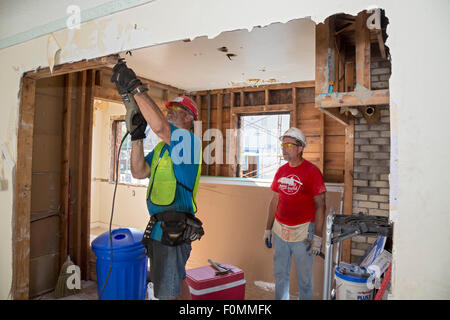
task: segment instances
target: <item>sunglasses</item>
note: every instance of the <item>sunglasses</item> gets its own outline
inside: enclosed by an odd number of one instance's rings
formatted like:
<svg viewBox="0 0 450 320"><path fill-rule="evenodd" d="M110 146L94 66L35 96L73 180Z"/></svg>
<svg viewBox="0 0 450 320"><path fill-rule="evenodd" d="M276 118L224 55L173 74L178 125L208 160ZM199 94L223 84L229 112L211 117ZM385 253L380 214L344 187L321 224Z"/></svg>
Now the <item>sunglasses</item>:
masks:
<svg viewBox="0 0 450 320"><path fill-rule="evenodd" d="M173 110L183 110L187 112L193 116L195 120L195 115L188 109L184 107L177 104L171 104L168 108L168 109Z"/></svg>
<svg viewBox="0 0 450 320"><path fill-rule="evenodd" d="M284 148L289 148L298 147L302 145L291 143L281 143L281 147Z"/></svg>
<svg viewBox="0 0 450 320"><path fill-rule="evenodd" d="M186 109L178 105L173 104L169 106L168 109L175 110L185 110L186 112Z"/></svg>

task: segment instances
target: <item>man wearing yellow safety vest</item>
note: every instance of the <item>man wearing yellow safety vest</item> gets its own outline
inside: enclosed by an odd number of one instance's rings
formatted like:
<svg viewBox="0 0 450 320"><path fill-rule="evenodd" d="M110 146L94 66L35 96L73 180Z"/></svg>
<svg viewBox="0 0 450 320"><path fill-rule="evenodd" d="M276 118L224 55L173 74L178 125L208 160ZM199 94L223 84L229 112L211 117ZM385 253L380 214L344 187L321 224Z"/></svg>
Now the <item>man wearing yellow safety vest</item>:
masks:
<svg viewBox="0 0 450 320"><path fill-rule="evenodd" d="M191 132L194 120L197 120L198 110L194 101L186 96L177 97L166 105L167 115L163 113L147 93L145 88L135 74L122 60L113 69L114 74L111 79L115 84L124 101L127 111L126 119L132 142L131 163L131 171L134 178L139 179L149 178L147 193L147 206L151 217L142 242L146 248L150 261L150 278L154 285L154 295L160 299L189 299L190 295L186 280L186 272L185 267L191 251L191 242L200 238L204 234L201 221L194 216L197 210L195 199L201 172L201 140ZM150 153L144 156L143 143L147 123L161 140Z"/></svg>

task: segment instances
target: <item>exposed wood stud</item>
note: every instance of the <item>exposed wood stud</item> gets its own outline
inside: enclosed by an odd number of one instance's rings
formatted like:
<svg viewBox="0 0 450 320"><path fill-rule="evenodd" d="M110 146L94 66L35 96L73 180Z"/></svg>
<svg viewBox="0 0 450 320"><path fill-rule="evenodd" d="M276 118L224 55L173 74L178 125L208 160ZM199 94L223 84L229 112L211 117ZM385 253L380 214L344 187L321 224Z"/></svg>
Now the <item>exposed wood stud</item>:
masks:
<svg viewBox="0 0 450 320"><path fill-rule="evenodd" d="M345 160L344 183L344 214L351 215L353 210L353 185L354 147L354 118L349 119L349 125L345 129ZM342 261L350 262L351 256L351 239L343 240L342 247Z"/></svg>
<svg viewBox="0 0 450 320"><path fill-rule="evenodd" d="M293 108L291 112L290 113L290 126L293 127L297 127L297 110L298 106L297 101L297 89L298 88L294 87L292 89L292 102Z"/></svg>
<svg viewBox="0 0 450 320"><path fill-rule="evenodd" d="M356 80L357 86L363 86L368 89L371 89L370 68L370 34L368 29L366 25L367 17L367 13L368 12L364 11L359 13L356 19L355 26L355 36L356 58Z"/></svg>
<svg viewBox="0 0 450 320"><path fill-rule="evenodd" d="M377 38L381 55L382 58L386 60L387 58L385 46L382 34L382 30L377 30Z"/></svg>
<svg viewBox="0 0 450 320"><path fill-rule="evenodd" d="M262 114L266 113L283 112L290 112L294 110L294 108L293 104L278 104L276 105L270 105L266 106L264 105L256 106L234 107L234 112L237 114Z"/></svg>
<svg viewBox="0 0 450 320"><path fill-rule="evenodd" d="M202 91L197 91L193 94L205 95L209 92L212 94L222 93L224 94L232 92L238 93L243 92L254 92L263 91L267 88L270 90L274 90L291 89L292 87L301 88L307 88L314 87L316 81L298 81L300 82L285 83L268 85L264 85L255 87L254 86L248 87L230 88L222 89L218 89L207 91L206 90Z"/></svg>
<svg viewBox="0 0 450 320"><path fill-rule="evenodd" d="M77 164L76 163L77 171L77 182L76 199L77 199L74 212L74 233L74 249L75 263L80 265L81 261L81 246L82 242L81 238L82 220L81 222L82 214L82 209L81 200L85 194L83 190L83 171L84 165L83 161L84 159L83 155L84 133L86 124L85 121L85 114L86 110L85 106L86 102L86 91L87 71L82 71L78 79L79 96L77 98L77 102L79 110L77 123L80 123L77 132L81 133L78 136L78 145L76 146Z"/></svg>
<svg viewBox="0 0 450 320"><path fill-rule="evenodd" d="M29 298L30 255L30 230L31 196L32 164L33 142L34 116L35 110L35 92L36 80L26 77L22 77L21 100L19 112L19 125L18 130L17 145L16 180L14 203L13 224L13 276L12 295L14 300L23 300Z"/></svg>
<svg viewBox="0 0 450 320"><path fill-rule="evenodd" d="M354 91L354 84L355 86L354 77L354 69L355 63L352 61L350 61L345 63L345 79L344 92L349 92Z"/></svg>
<svg viewBox="0 0 450 320"><path fill-rule="evenodd" d="M324 109L344 107L348 107L366 105L382 105L389 104L390 96L389 89L378 90L374 90L356 91L357 89L353 92L341 93L335 93L323 95L317 99L319 107Z"/></svg>
<svg viewBox="0 0 450 320"><path fill-rule="evenodd" d="M265 105L268 106L269 104L269 89L266 88L264 92L265 92Z"/></svg>
<svg viewBox="0 0 450 320"><path fill-rule="evenodd" d="M219 92L216 97L217 101L217 109L216 118L217 130L221 131L223 138L224 136L222 131L223 127L222 121L223 105L223 95ZM215 175L217 176L221 176L221 170L222 164L218 162L223 162L223 147L224 146L220 147L220 142L215 145L218 146L215 150L216 161L215 166ZM220 140L223 142L223 139ZM222 160L220 161L217 160Z"/></svg>
<svg viewBox="0 0 450 320"><path fill-rule="evenodd" d="M117 63L119 56L115 54L108 56L87 60L71 63L67 63L62 65L58 65L53 68L53 72L50 72L50 68L48 67L36 71L32 71L26 72L24 76L37 80L38 79L56 76L74 72L79 71L98 68L109 65L113 65Z"/></svg>
<svg viewBox="0 0 450 320"><path fill-rule="evenodd" d="M61 159L61 198L60 221L60 244L59 248L60 254L60 269L66 258L67 252L67 248L70 247L70 240L67 236L67 223L69 211L69 180L70 160L70 147L71 149L70 140L71 125L72 103L72 97L73 75L74 74L70 73L65 76L65 88L64 99L63 120L62 142L61 151L62 152Z"/></svg>
<svg viewBox="0 0 450 320"><path fill-rule="evenodd" d="M236 176L237 153L237 124L238 126L237 119L238 119L236 114L234 110L235 109L234 105L235 99L235 92L231 92L230 95L230 128L232 135L230 138L230 141L227 142L231 144L228 149L232 154L229 156L231 160L231 164L229 166L229 176L234 177Z"/></svg>
<svg viewBox="0 0 450 320"><path fill-rule="evenodd" d="M94 98L93 94L95 83L95 74L94 70L88 70L86 82L85 123L83 134L84 135L83 144L83 165L83 175L82 180L83 196L81 205L82 209L81 224L81 260L79 265L81 270L81 278L88 281L89 271L89 259L90 255L89 251L90 243L90 225L91 193L91 185L92 141L93 111Z"/></svg>
<svg viewBox="0 0 450 320"><path fill-rule="evenodd" d="M196 102L198 109L198 120L201 121L202 117L201 99L201 97L198 93L196 96Z"/></svg>
<svg viewBox="0 0 450 320"><path fill-rule="evenodd" d="M164 104L167 104L169 101L169 90L167 89L163 89L162 100L163 98Z"/></svg>
<svg viewBox="0 0 450 320"><path fill-rule="evenodd" d="M320 117L320 164L319 168L322 173L323 175L324 173L325 153L325 116L323 112L321 112Z"/></svg>

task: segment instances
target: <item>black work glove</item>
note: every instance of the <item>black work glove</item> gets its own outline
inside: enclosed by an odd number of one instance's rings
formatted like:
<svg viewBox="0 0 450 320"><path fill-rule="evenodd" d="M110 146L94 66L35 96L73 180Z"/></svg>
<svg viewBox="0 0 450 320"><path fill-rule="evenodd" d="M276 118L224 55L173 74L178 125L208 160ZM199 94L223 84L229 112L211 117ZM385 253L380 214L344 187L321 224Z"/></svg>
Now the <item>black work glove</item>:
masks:
<svg viewBox="0 0 450 320"><path fill-rule="evenodd" d="M132 119L132 123L135 128L130 134L131 134L131 139L132 141L144 139L146 138L145 130L146 130L147 123L145 119L142 115L141 113L137 113Z"/></svg>
<svg viewBox="0 0 450 320"><path fill-rule="evenodd" d="M114 66L113 70L113 74L111 78L111 82L115 83L119 94L124 94L129 93L137 87L143 84L136 76L136 75L132 69L127 67L126 62L121 58L118 63Z"/></svg>

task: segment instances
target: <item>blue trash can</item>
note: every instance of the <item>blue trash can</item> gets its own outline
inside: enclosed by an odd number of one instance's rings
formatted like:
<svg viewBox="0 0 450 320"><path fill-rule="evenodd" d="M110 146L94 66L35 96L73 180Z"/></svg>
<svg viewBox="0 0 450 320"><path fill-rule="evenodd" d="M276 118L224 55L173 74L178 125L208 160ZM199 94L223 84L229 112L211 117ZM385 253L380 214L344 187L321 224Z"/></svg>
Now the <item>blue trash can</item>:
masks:
<svg viewBox="0 0 450 320"><path fill-rule="evenodd" d="M111 272L102 296L100 300L145 300L147 274L147 258L144 247L141 243L143 231L132 228L119 228L111 231L112 236L113 256L113 260ZM96 256L96 267L98 291L99 297L102 290L109 272L111 257L109 231L97 237L92 243L92 249Z"/></svg>

